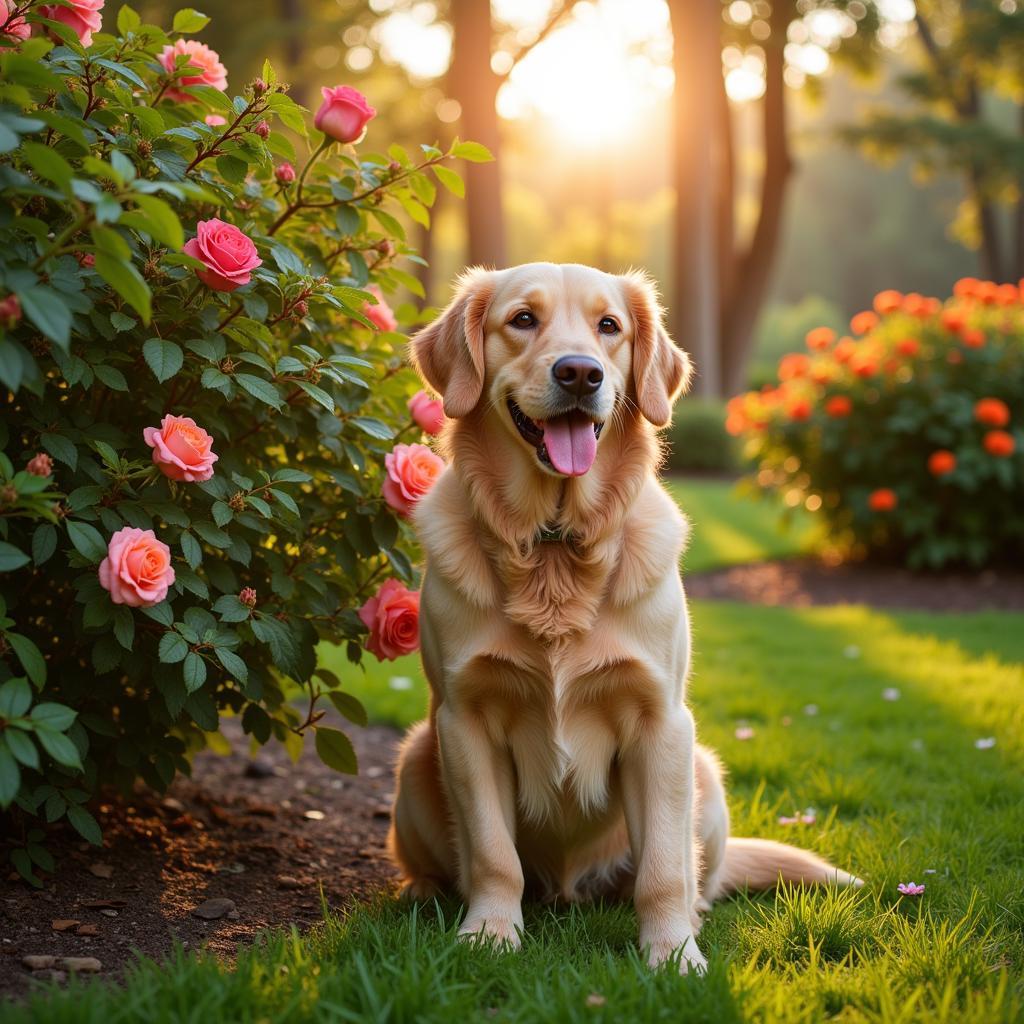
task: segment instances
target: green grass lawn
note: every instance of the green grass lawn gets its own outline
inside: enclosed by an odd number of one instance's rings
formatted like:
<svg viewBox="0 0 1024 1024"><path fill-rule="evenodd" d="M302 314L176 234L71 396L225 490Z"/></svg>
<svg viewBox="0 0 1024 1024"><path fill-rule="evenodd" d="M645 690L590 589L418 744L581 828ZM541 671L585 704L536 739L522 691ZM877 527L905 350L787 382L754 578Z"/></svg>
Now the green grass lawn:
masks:
<svg viewBox="0 0 1024 1024"><path fill-rule="evenodd" d="M504 1021L781 1021L992 1022L1024 1019L1021 966L1024 950L1024 637L1017 616L994 613L963 616L884 614L860 608L785 609L694 603L695 664L691 695L703 740L718 748L730 770L734 831L796 841L818 850L868 880L860 893L814 892L736 898L717 904L700 937L713 966L705 978L648 973L634 953L635 925L631 908L528 908L525 946L521 954L495 954L465 947L453 939L459 907L449 904L412 911L386 898L343 917L330 916L312 938L280 933L241 955L236 969L183 957L164 968L143 964L122 990L99 983L36 998L25 1007L4 1010L5 1024L169 1021ZM814 806L814 825L783 826L777 817ZM895 885L910 880L927 884L923 897L900 899ZM739 724L753 728L752 739L736 739Z"/></svg>

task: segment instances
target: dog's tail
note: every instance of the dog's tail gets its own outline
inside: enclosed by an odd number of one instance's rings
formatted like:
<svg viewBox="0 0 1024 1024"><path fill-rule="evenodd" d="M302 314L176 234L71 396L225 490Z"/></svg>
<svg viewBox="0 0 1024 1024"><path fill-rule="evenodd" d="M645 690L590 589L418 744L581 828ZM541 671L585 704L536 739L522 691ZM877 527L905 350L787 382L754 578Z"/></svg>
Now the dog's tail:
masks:
<svg viewBox="0 0 1024 1024"><path fill-rule="evenodd" d="M864 885L863 881L850 873L836 867L811 852L770 840L730 837L726 844L724 857L717 883L715 897L746 888L753 890L773 889L780 881L798 884L833 884L858 887Z"/></svg>

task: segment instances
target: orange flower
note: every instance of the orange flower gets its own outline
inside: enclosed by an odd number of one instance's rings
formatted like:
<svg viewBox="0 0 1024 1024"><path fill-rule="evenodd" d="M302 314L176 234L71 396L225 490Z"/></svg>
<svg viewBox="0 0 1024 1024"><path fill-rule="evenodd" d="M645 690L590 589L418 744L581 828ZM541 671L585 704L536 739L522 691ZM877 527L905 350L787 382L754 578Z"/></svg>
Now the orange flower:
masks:
<svg viewBox="0 0 1024 1024"><path fill-rule="evenodd" d="M819 384L823 384L830 380L832 375L828 365L820 361L811 366L810 376L812 380Z"/></svg>
<svg viewBox="0 0 1024 1024"><path fill-rule="evenodd" d="M941 308L942 304L938 298L932 297L928 297L923 300L923 314L928 316L937 314Z"/></svg>
<svg viewBox="0 0 1024 1024"><path fill-rule="evenodd" d="M964 311L957 307L951 307L942 311L941 318L941 322L944 329L950 333L959 334L963 329L966 323Z"/></svg>
<svg viewBox="0 0 1024 1024"><path fill-rule="evenodd" d="M913 357L919 354L921 346L919 341L915 338L911 337L906 337L897 342L896 348L899 353L908 357Z"/></svg>
<svg viewBox="0 0 1024 1024"><path fill-rule="evenodd" d="M847 336L840 339L833 350L832 354L837 363L846 363L857 352L857 343L851 338Z"/></svg>
<svg viewBox="0 0 1024 1024"><path fill-rule="evenodd" d="M891 511L895 509L898 503L897 497L894 491L888 488L880 488L872 492L868 498L868 505L871 510L880 512Z"/></svg>
<svg viewBox="0 0 1024 1024"><path fill-rule="evenodd" d="M812 412L812 407L811 402L807 399L802 397L798 397L791 400L786 407L786 412L792 420L802 421L808 419Z"/></svg>
<svg viewBox="0 0 1024 1024"><path fill-rule="evenodd" d="M805 341L808 348L814 351L821 351L829 348L836 339L836 333L830 328L822 326L812 329L806 336Z"/></svg>
<svg viewBox="0 0 1024 1024"><path fill-rule="evenodd" d="M1015 441L1012 435L1002 430L993 430L986 433L983 438L983 446L988 453L997 457L1007 457L1013 454L1015 447Z"/></svg>
<svg viewBox="0 0 1024 1024"><path fill-rule="evenodd" d="M998 287L993 281L980 281L975 291L975 297L986 305L990 305L995 304L998 296Z"/></svg>
<svg viewBox="0 0 1024 1024"><path fill-rule="evenodd" d="M996 427L1004 427L1010 422L1010 409L1001 399L987 397L980 400L975 404L974 411L975 418L980 424Z"/></svg>
<svg viewBox="0 0 1024 1024"><path fill-rule="evenodd" d="M984 332L979 329L971 328L963 330L961 337L962 343L966 346L972 348L980 348L984 347L986 340Z"/></svg>
<svg viewBox="0 0 1024 1024"><path fill-rule="evenodd" d="M802 353L792 353L784 356L780 361L778 369L778 376L781 382L806 376L810 366L810 361L808 356Z"/></svg>
<svg viewBox="0 0 1024 1024"><path fill-rule="evenodd" d="M975 294L980 281L976 278L972 277L964 277L956 282L953 289L954 295L958 298L972 298Z"/></svg>
<svg viewBox="0 0 1024 1024"><path fill-rule="evenodd" d="M744 432L747 428L747 421L744 416L737 414L731 414L726 416L725 424L725 428L728 433L733 436L738 436Z"/></svg>
<svg viewBox="0 0 1024 1024"><path fill-rule="evenodd" d="M996 293L996 301L998 305L1004 306L1008 306L1016 304L1020 301L1020 293L1015 285L1007 283L998 286Z"/></svg>
<svg viewBox="0 0 1024 1024"><path fill-rule="evenodd" d="M851 368L856 375L863 378L867 378L876 375L879 369L877 361L870 355L866 353L859 353L852 358L850 364Z"/></svg>
<svg viewBox="0 0 1024 1024"><path fill-rule="evenodd" d="M889 289L880 292L875 296L873 305L876 312L881 315L889 314L897 311L901 309L903 302L903 295L898 291Z"/></svg>
<svg viewBox="0 0 1024 1024"><path fill-rule="evenodd" d="M931 454L928 460L928 469L931 474L938 477L946 475L952 472L956 467L957 461L955 455L951 452L947 450L937 450Z"/></svg>
<svg viewBox="0 0 1024 1024"><path fill-rule="evenodd" d="M851 399L845 395L833 395L825 402L825 410L828 415L833 418L842 418L848 416L852 410L853 406Z"/></svg>
<svg viewBox="0 0 1024 1024"><path fill-rule="evenodd" d="M879 318L873 311L867 310L854 315L850 322L851 330L853 334L860 335L866 334L873 330L879 323Z"/></svg>

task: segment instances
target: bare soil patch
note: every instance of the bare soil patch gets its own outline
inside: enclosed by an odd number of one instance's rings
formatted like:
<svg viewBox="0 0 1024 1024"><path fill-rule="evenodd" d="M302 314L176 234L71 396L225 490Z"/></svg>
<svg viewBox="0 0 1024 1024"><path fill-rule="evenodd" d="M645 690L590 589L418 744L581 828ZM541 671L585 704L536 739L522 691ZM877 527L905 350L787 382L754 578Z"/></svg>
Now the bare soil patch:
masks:
<svg viewBox="0 0 1024 1024"><path fill-rule="evenodd" d="M279 745L267 746L254 762L236 721L224 728L236 752L224 757L206 751L195 760L193 779L178 779L165 797L141 790L134 799L101 805L99 814L107 842L102 850L85 844L69 829L54 832L49 844L58 860L58 872L38 891L11 877L0 883L0 996L24 996L35 980L60 979L68 971L63 958L90 958L100 964L73 965L92 976L115 977L141 953L159 960L167 955L176 940L189 949L204 947L228 959L266 927L295 924L303 929L321 919L321 886L326 903L337 909L391 885L394 875L384 850L393 780L392 768L399 732L382 727L348 729L359 756L360 776L342 776L321 765L310 745L295 766ZM34 972L23 963L24 957L41 957Z"/></svg>
<svg viewBox="0 0 1024 1024"><path fill-rule="evenodd" d="M847 564L832 566L813 559L792 559L742 565L684 576L689 597L769 605L810 606L844 604L861 604L881 608L942 611L962 613L986 610L1024 610L1024 569L1014 568L968 572L917 573L898 567L869 564Z"/></svg>

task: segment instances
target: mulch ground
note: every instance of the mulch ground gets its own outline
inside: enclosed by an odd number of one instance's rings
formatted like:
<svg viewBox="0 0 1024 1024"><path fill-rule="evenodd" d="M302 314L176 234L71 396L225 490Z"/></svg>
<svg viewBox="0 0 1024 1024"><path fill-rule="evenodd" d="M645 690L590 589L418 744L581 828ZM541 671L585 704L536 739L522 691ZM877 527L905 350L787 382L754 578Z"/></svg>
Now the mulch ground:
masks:
<svg viewBox="0 0 1024 1024"><path fill-rule="evenodd" d="M348 728L361 762L359 777L341 776L322 765L310 745L294 766L279 745L267 746L254 761L235 721L224 729L236 752L224 757L206 751L195 760L193 779L178 780L165 797L141 791L135 800L100 806L100 816L106 840L103 850L81 843L70 829L54 835L48 844L58 858L59 870L40 891L10 878L0 884L0 997L25 995L36 980L63 979L62 957L91 958L99 962L98 976L115 977L136 959L136 951L160 960L177 941L191 950L204 946L217 955L229 957L266 927L295 924L303 929L321 919L320 888L330 906L337 909L393 884L394 873L384 853L398 732L385 727ZM54 957L55 964L32 972L23 962L25 957ZM196 916L197 912L216 915L212 920Z"/></svg>
<svg viewBox="0 0 1024 1024"><path fill-rule="evenodd" d="M340 776L323 766L311 748L292 766L281 747L269 746L253 761L236 722L228 722L225 732L236 752L223 757L207 751L196 759L193 778L177 781L165 797L141 790L131 802L117 801L99 808L106 841L102 850L84 844L67 828L48 840L60 867L39 891L12 877L0 883L0 996L22 997L36 981L63 978L65 957L90 958L98 976L115 978L141 953L160 960L177 941L192 950L202 947L228 959L266 927L295 924L304 929L321 918L320 889L330 906L338 909L394 884L395 874L383 852L398 732L389 728L348 729L360 757L359 777ZM775 605L805 606L842 603L961 612L986 608L1024 610L1024 571L918 576L899 569L870 566L826 566L808 559L741 566L685 577L690 597ZM37 970L26 967L25 957L54 958L32 961Z"/></svg>

